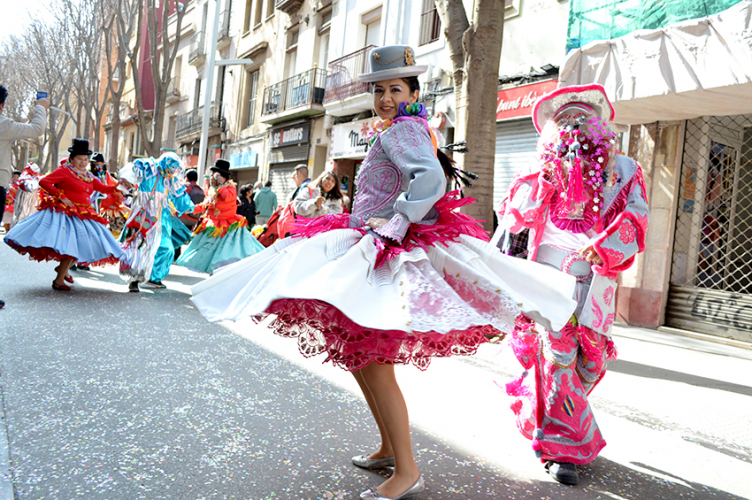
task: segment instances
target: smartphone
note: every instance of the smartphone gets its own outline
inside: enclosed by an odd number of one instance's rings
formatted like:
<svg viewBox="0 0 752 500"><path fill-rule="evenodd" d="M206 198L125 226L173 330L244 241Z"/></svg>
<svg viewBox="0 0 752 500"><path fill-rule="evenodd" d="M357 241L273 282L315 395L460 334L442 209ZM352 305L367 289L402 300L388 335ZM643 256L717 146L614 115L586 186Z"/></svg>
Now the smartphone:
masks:
<svg viewBox="0 0 752 500"><path fill-rule="evenodd" d="M36 97L36 101L37 100L48 98L48 93L44 91L37 91Z"/></svg>

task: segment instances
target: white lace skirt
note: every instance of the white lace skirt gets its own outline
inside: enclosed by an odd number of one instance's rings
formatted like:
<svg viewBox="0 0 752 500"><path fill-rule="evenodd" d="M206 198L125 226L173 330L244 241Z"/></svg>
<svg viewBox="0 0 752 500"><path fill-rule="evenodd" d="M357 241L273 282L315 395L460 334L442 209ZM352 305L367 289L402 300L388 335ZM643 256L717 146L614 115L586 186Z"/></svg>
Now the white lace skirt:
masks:
<svg viewBox="0 0 752 500"><path fill-rule="evenodd" d="M469 236L461 236L460 241L404 251L377 267L378 246L372 235L349 229L337 229L309 238L287 238L257 254L219 270L215 275L192 288L194 304L209 321L216 321L277 315L271 326L277 334L297 338L302 352L307 356L325 352L334 363L348 370L358 369L373 361L384 363L412 363L421 368L427 367L431 357L473 353L489 337L511 332L517 315L524 313L554 331L563 327L570 318L577 303L572 299L576 281L573 277L536 263L507 257L490 244Z"/></svg>

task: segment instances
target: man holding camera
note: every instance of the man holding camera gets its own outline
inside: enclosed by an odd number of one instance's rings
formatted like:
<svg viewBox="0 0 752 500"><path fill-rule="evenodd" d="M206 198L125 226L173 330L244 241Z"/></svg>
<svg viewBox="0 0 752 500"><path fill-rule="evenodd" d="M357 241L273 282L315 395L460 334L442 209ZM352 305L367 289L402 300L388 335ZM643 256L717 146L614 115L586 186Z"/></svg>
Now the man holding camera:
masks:
<svg viewBox="0 0 752 500"><path fill-rule="evenodd" d="M46 127L47 110L50 105L49 99L45 98L36 101L34 113L31 123L19 123L5 117L0 117L0 220L5 210L6 191L12 178L13 170L11 163L11 146L14 141L37 138L43 134ZM8 95L8 90L0 84L0 115L4 109L6 99ZM4 306L4 302L0 299L0 309Z"/></svg>

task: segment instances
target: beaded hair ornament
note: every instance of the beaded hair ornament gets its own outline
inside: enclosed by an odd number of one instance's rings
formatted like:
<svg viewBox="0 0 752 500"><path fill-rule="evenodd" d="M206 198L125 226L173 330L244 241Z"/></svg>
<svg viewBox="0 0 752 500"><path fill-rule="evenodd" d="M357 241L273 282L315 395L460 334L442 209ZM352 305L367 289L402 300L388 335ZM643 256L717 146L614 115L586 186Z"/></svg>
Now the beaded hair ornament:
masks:
<svg viewBox="0 0 752 500"><path fill-rule="evenodd" d="M614 159L616 154L615 135L608 122L599 116L594 116L591 107L584 103L572 103L559 110L553 120L549 121L544 128L538 150L548 179L554 184L556 191L550 215L552 222L560 229L567 230L577 233L584 233L593 227L601 215L603 208L603 196L604 186L612 184Z"/></svg>

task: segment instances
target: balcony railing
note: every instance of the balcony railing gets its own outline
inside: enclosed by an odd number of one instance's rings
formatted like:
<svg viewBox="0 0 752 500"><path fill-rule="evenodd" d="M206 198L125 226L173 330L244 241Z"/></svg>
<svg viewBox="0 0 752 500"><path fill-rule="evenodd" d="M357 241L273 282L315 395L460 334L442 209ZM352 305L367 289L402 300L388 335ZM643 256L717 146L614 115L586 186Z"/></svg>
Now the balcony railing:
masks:
<svg viewBox="0 0 752 500"><path fill-rule="evenodd" d="M191 38L190 44L190 48L189 63L200 62L198 61L204 62L206 55L205 33L201 31L194 34Z"/></svg>
<svg viewBox="0 0 752 500"><path fill-rule="evenodd" d="M176 137L184 137L200 131L203 117L203 106L193 109L193 110L178 117L176 129ZM210 123L210 128L222 128L222 104L211 106Z"/></svg>
<svg viewBox="0 0 752 500"><path fill-rule="evenodd" d="M230 37L230 19L231 11L228 9L221 13L220 18L220 22L218 31L217 36L217 41L222 42L228 40Z"/></svg>
<svg viewBox="0 0 752 500"><path fill-rule="evenodd" d="M181 94L180 83L180 77L173 77L168 84L168 87L166 97L167 102L171 103L176 102L180 99Z"/></svg>
<svg viewBox="0 0 752 500"><path fill-rule="evenodd" d="M316 104L323 104L326 80L326 70L315 68L282 81L265 88L263 98L262 116L281 112L301 106Z"/></svg>
<svg viewBox="0 0 752 500"><path fill-rule="evenodd" d="M359 80L358 75L368 72L368 58L370 51L376 46L370 45L366 47L333 61L329 63L329 74L327 77L325 98L324 103L341 100L360 94L369 92L369 84Z"/></svg>

